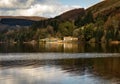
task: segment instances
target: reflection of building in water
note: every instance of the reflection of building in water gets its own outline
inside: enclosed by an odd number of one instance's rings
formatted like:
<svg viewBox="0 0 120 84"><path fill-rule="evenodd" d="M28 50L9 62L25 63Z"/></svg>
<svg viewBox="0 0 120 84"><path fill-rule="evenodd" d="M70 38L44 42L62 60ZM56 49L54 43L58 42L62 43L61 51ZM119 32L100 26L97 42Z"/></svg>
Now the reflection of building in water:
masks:
<svg viewBox="0 0 120 84"><path fill-rule="evenodd" d="M50 51L54 51L65 52L78 52L78 44L72 43L46 43L45 46L46 50Z"/></svg>
<svg viewBox="0 0 120 84"><path fill-rule="evenodd" d="M63 47L63 45L59 43L45 43L45 49L48 51L52 51L53 52L58 51L62 51Z"/></svg>
<svg viewBox="0 0 120 84"><path fill-rule="evenodd" d="M74 52L78 52L78 44L76 43L65 43L63 44L64 52L70 52L68 51Z"/></svg>
<svg viewBox="0 0 120 84"><path fill-rule="evenodd" d="M64 43L63 46L64 44L64 49L70 49L74 46L70 43Z"/></svg>
<svg viewBox="0 0 120 84"><path fill-rule="evenodd" d="M78 44L76 43L52 43L46 42L48 43L40 43L39 46L40 44L40 49L45 50L43 51L54 52L78 52L79 51L78 46Z"/></svg>

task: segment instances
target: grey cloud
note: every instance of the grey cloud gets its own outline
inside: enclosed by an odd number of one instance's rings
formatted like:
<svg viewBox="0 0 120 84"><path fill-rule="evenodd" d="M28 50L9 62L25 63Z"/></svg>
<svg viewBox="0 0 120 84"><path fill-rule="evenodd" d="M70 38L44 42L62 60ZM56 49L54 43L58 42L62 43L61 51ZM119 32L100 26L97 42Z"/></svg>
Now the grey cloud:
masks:
<svg viewBox="0 0 120 84"><path fill-rule="evenodd" d="M33 2L37 3L44 4L54 4L58 3L58 0L36 0Z"/></svg>
<svg viewBox="0 0 120 84"><path fill-rule="evenodd" d="M44 5L42 4L46 5L45 4L49 5L53 4L51 5L56 4L57 4L57 0L0 0L0 8L17 8L15 9L20 8L27 8L31 6L34 6L36 4L41 4Z"/></svg>
<svg viewBox="0 0 120 84"><path fill-rule="evenodd" d="M60 4L59 0L0 0L0 15L7 15L11 16L9 15L25 16L40 16L49 17L53 17L62 13L66 11L71 9L81 7L79 6L72 6L64 5Z"/></svg>
<svg viewBox="0 0 120 84"><path fill-rule="evenodd" d="M33 0L0 0L0 8L17 8L15 9L20 8L26 8L31 6L31 4L35 1Z"/></svg>

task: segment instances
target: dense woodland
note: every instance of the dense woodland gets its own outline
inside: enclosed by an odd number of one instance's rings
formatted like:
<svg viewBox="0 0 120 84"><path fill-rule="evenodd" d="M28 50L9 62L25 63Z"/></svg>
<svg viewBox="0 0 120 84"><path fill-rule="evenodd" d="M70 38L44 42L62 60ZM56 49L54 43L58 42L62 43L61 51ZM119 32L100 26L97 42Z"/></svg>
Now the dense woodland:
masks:
<svg viewBox="0 0 120 84"><path fill-rule="evenodd" d="M118 0L108 0L101 2L87 9L79 8L81 9L75 9L62 14L54 18L45 19L45 20L38 21L34 23L30 26L29 27L12 29L7 29L3 31L1 31L0 36L0 41L3 42L26 42L34 40L39 41L39 39L41 39L49 37L57 37L61 38L65 36L70 36L77 37L81 40L79 41L84 41L88 42L89 41L98 43L101 42L120 41L120 1Z"/></svg>

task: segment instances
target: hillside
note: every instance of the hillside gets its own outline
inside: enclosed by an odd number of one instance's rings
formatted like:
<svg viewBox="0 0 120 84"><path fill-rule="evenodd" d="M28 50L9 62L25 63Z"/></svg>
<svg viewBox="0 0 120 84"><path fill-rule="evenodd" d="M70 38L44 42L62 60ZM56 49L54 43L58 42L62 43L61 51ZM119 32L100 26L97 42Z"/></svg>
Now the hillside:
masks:
<svg viewBox="0 0 120 84"><path fill-rule="evenodd" d="M94 18L98 17L99 15L104 16L114 16L115 14L119 14L120 12L120 0L106 0L104 1L103 1L87 9L86 11L91 11L93 14Z"/></svg>
<svg viewBox="0 0 120 84"><path fill-rule="evenodd" d="M68 20L73 20L77 19L79 15L83 16L85 13L85 9L84 8L80 8L78 9L74 9L66 12L60 15L55 17L55 19L58 19L63 21Z"/></svg>
<svg viewBox="0 0 120 84"><path fill-rule="evenodd" d="M120 0L104 0L99 3L92 6L87 9L86 10L82 8L78 9L71 10L64 13L60 15L55 17L56 18L51 18L47 20L38 22L35 23L32 27L37 29L38 28L48 28L49 25L53 28L56 33L62 36L69 36L74 35L78 37L83 36L84 36L83 40L88 41L93 38L98 42L103 41L100 39L104 38L104 42L106 39L107 41L112 40L120 40L120 7ZM84 29L84 31L80 30L83 29Z"/></svg>
<svg viewBox="0 0 120 84"><path fill-rule="evenodd" d="M41 21L36 23L36 27L47 27L45 26L50 25L55 26L51 24L58 22L57 24L58 24L64 21L70 21L74 20L75 21L84 17L86 19L90 16L87 16L87 13L91 12L93 16L93 19L96 19L100 17L101 19L101 17L104 18L105 22L108 18L108 17L112 16L116 16L115 15L120 13L120 0L107 0L103 1L94 5L95 6L92 6L85 10L84 8L74 9L66 12L60 15L55 17L56 18L51 18L45 21ZM86 23L85 22L87 21L83 21L83 25L86 24L88 24L90 21Z"/></svg>
<svg viewBox="0 0 120 84"><path fill-rule="evenodd" d="M84 8L80 8L78 9L74 9L66 12L53 18L50 18L46 20L40 21L37 22L32 25L33 28L44 28L48 26L49 25L53 26L55 31L56 30L58 29L58 25L63 22L68 21L74 21L79 17L81 17L85 15L85 9Z"/></svg>

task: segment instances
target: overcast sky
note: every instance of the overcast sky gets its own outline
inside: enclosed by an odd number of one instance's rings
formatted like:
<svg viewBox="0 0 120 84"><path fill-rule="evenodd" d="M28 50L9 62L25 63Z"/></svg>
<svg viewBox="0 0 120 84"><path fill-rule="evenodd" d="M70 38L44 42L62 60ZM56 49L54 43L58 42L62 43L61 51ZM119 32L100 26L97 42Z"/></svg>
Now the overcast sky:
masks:
<svg viewBox="0 0 120 84"><path fill-rule="evenodd" d="M36 16L49 17L53 17L58 15L66 11L77 8L81 8L82 7L87 8L101 1L102 0L0 0L0 16L7 16L5 15L10 16Z"/></svg>

